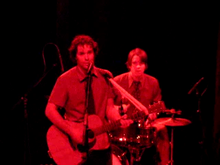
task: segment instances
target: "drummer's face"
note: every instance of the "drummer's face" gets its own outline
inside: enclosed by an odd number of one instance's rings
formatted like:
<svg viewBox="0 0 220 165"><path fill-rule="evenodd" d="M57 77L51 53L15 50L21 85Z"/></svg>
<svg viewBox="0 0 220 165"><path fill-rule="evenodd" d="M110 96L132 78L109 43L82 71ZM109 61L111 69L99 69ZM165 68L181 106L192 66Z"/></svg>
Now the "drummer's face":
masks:
<svg viewBox="0 0 220 165"><path fill-rule="evenodd" d="M136 55L134 55L131 62L130 71L131 71L133 76L138 77L143 75L146 68L146 67L145 63L141 61L140 57Z"/></svg>

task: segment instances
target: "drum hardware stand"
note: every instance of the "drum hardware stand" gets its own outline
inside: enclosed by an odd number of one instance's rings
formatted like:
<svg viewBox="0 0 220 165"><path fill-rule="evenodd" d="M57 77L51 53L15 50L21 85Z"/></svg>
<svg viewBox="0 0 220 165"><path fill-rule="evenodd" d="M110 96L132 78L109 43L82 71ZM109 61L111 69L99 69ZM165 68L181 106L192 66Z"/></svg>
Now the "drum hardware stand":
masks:
<svg viewBox="0 0 220 165"><path fill-rule="evenodd" d="M123 161L125 156L126 156L127 152L128 151L125 151L119 155L116 155L118 159L122 162ZM114 151L113 154L116 154ZM113 164L114 164L114 163L113 162ZM123 163L123 165L124 165L124 164Z"/></svg>
<svg viewBox="0 0 220 165"><path fill-rule="evenodd" d="M140 147L134 147L129 145L128 148L128 149L130 153L130 165L134 165L134 162L139 162L140 161L142 156L144 152L147 147L142 148Z"/></svg>
<svg viewBox="0 0 220 165"><path fill-rule="evenodd" d="M171 164L169 165L173 165L174 162L173 157L173 148L174 142L173 144L174 140L173 134L174 130L174 127L171 127L171 135L170 148L170 159L168 163L167 164L167 165ZM174 119L174 114L172 114L171 118Z"/></svg>
<svg viewBox="0 0 220 165"><path fill-rule="evenodd" d="M197 100L196 121L196 129L200 131L199 133L198 131L199 136L198 134L197 140L200 152L204 152L204 141L205 137L203 121L202 122L201 106L201 98L206 91L207 90L207 86L200 94L198 87L198 84L205 78L203 77L190 89L191 90L187 93L190 94L195 90L195 93ZM200 158L199 158L200 163L202 163L204 158L203 157L202 153L200 153Z"/></svg>
<svg viewBox="0 0 220 165"><path fill-rule="evenodd" d="M168 165L173 165L174 161L173 158L173 154L174 138L173 136L174 132L174 127L177 126L184 126L192 123L191 122L191 121L187 119L179 118L175 118L174 116L175 114L179 114L180 113L175 111L173 112L172 113L171 117L169 117L159 118L154 121L155 124L162 124L166 126L170 126L171 128L171 132L170 149L170 159L167 164Z"/></svg>

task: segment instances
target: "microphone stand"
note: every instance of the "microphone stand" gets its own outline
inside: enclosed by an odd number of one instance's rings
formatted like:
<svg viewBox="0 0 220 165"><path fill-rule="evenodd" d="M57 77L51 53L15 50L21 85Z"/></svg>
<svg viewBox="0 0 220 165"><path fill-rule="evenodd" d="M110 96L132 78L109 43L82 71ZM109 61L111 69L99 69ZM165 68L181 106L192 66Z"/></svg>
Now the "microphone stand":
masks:
<svg viewBox="0 0 220 165"><path fill-rule="evenodd" d="M86 94L85 107L86 107L84 115L84 125L83 136L83 140L82 147L83 147L81 151L83 152L82 159L83 157L83 162L86 162L86 164L89 164L88 159L89 149L88 134L88 112L89 104L88 106L90 92L92 76L90 71L89 73L87 73L88 75L86 87Z"/></svg>
<svg viewBox="0 0 220 165"><path fill-rule="evenodd" d="M30 94L32 90L39 85L42 81L48 74L48 73L52 71L55 66L57 66L57 64L53 64L52 68L43 74L43 76L35 83L33 87L26 92L19 100L12 108L12 110L16 108L17 106L23 102L24 110L24 120L26 121L24 121L26 125L26 139L24 139L28 142L24 143L24 148L25 146L24 153L25 151L26 149L28 150L26 154L25 152L24 154L24 165L26 164L28 164L26 165L31 164L30 151L29 140L28 127L29 129L28 120L28 112L27 108L28 98L29 92ZM27 163L27 161L28 157L29 159ZM26 155L27 154L29 155Z"/></svg>
<svg viewBox="0 0 220 165"><path fill-rule="evenodd" d="M30 92L31 94L32 89L33 89L37 86L39 85L37 84L41 84L40 83L48 74L48 73L52 71L55 66L57 66L57 64L53 64L52 68L43 74L43 75L34 85L34 86L25 93L24 96L21 97L19 101L15 104L14 105L12 108L12 110L16 108L23 100L24 104L24 116L26 119L28 115L26 107L27 103L27 97Z"/></svg>
<svg viewBox="0 0 220 165"><path fill-rule="evenodd" d="M195 90L196 98L197 98L197 102L196 119L196 130L198 130L197 134L198 136L196 138L198 144L199 150L199 163L203 164L204 162L204 155L203 155L205 151L204 150L204 141L205 137L203 121L202 122L201 105L201 98L206 91L207 90L207 86L203 91L203 92L200 93L198 88L198 84L205 78L203 77L190 89L191 90L187 93L190 94Z"/></svg>
<svg viewBox="0 0 220 165"><path fill-rule="evenodd" d="M196 95L197 101L197 108L196 113L199 115L195 116L199 118L197 118L199 123L196 124L198 124L197 127L200 125L202 130L198 129L201 131L202 135L203 136L198 138L200 138L198 142L200 145L203 144L204 134L203 129L203 125L201 111L201 99L202 95L206 92L207 88L205 88L205 90L200 94L198 87L198 86L200 83L204 78L203 76L199 81L195 83L193 87L189 90L188 94L191 94L194 90Z"/></svg>
<svg viewBox="0 0 220 165"><path fill-rule="evenodd" d="M197 103L197 109L196 113L197 111L199 121L202 127L202 122L201 109L201 96L197 88L196 87L196 91ZM200 142L199 142L200 144L203 140Z"/></svg>
<svg viewBox="0 0 220 165"><path fill-rule="evenodd" d="M199 124L201 125L201 130L202 128L201 133L202 135L201 136L198 143L201 145L203 145L204 141L204 136L205 138L204 132L202 119L201 108L201 98L206 91L207 90L207 86L203 91L204 92L200 92L202 93L200 94L198 89L196 87L196 92L197 100L198 104L197 102L197 111L196 111L198 115Z"/></svg>
<svg viewBox="0 0 220 165"><path fill-rule="evenodd" d="M206 89L202 92L202 93L201 95L196 87L196 89L197 102L197 111L196 111L198 115L197 114L198 119L197 117L198 120L197 123L198 121L197 125L198 123L197 127L200 132L199 133L199 137L197 137L198 139L197 138L198 145L200 150L199 163L204 163L203 160L204 162L204 158L203 156L205 155L203 155L205 151L204 150L204 128L202 119L201 108L201 97L204 93Z"/></svg>

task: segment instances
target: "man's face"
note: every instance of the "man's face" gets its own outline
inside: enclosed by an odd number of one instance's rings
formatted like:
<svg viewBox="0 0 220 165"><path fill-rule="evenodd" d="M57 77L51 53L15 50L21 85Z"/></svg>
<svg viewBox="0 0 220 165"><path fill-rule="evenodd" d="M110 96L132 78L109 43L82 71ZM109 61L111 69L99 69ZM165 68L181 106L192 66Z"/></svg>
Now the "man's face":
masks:
<svg viewBox="0 0 220 165"><path fill-rule="evenodd" d="M142 62L139 56L135 55L134 55L131 62L130 70L133 76L138 77L139 77L143 75L146 68L146 67L145 63Z"/></svg>
<svg viewBox="0 0 220 165"><path fill-rule="evenodd" d="M82 70L87 71L90 64L90 63L94 63L94 58L95 56L94 51L91 45L87 44L83 45L78 45L77 48L76 56L77 66L81 68Z"/></svg>

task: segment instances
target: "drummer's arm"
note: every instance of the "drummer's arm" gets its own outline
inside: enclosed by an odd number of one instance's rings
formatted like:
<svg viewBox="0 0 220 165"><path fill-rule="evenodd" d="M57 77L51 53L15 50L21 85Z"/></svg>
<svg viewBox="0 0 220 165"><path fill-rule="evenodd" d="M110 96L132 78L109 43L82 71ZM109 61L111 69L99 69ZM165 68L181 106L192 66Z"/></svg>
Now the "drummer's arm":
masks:
<svg viewBox="0 0 220 165"><path fill-rule="evenodd" d="M134 122L130 119L127 119L127 115L125 115L121 116L119 113L118 109L115 108L114 104L114 100L111 98L109 98L107 102L107 109L106 113L107 117L111 122L111 120L113 121L120 120L121 126L122 127L126 127L130 125L130 124Z"/></svg>
<svg viewBox="0 0 220 165"><path fill-rule="evenodd" d="M159 104L160 108L164 109L165 107L165 105L163 101L162 100L161 88L160 88L158 80L156 80L154 84L153 91L152 99L153 103L158 104ZM152 113L148 115L148 119L152 121L156 119L159 113L160 112L154 112L156 113Z"/></svg>

